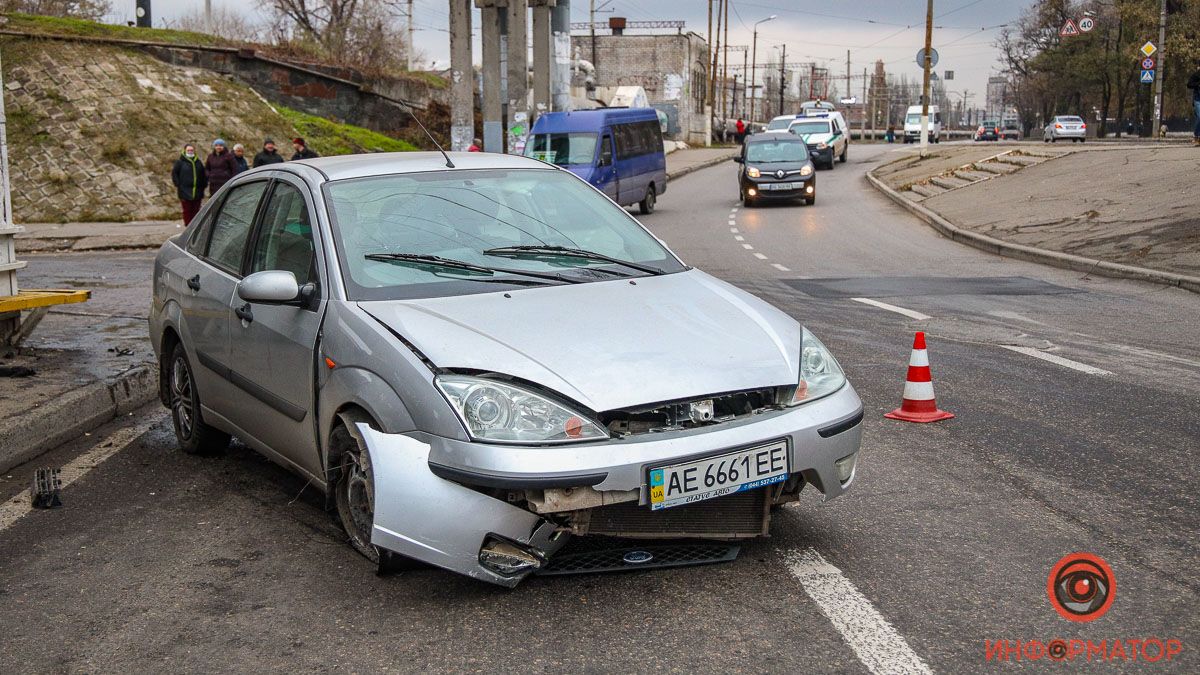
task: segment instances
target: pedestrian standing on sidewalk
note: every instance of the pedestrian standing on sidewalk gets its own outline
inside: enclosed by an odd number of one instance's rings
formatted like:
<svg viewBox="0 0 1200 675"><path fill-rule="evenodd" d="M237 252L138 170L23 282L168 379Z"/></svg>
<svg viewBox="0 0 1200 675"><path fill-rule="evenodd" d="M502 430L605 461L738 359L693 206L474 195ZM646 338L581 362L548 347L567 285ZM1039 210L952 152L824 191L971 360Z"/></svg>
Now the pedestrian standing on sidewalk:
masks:
<svg viewBox="0 0 1200 675"><path fill-rule="evenodd" d="M746 126L744 121L739 117L736 122L736 141L739 145L743 145L746 134Z"/></svg>
<svg viewBox="0 0 1200 675"><path fill-rule="evenodd" d="M265 138L263 142L263 149L254 157L253 166L256 168L261 166L279 163L283 163L285 160L277 151L274 141L270 138Z"/></svg>
<svg viewBox="0 0 1200 675"><path fill-rule="evenodd" d="M318 153L308 148L304 139L300 137L293 139L293 146L295 150L295 154L291 157L292 161L315 158L319 157Z"/></svg>
<svg viewBox="0 0 1200 675"><path fill-rule="evenodd" d="M1187 82L1187 87L1192 90L1193 94L1194 122L1195 122L1193 143L1193 147L1200 147L1200 63L1197 68L1190 76Z"/></svg>
<svg viewBox="0 0 1200 675"><path fill-rule="evenodd" d="M244 154L244 148L243 144L238 143L234 145L233 150L234 159L238 169L236 173L240 173L249 170L249 166Z"/></svg>
<svg viewBox="0 0 1200 675"><path fill-rule="evenodd" d="M474 138L472 144L467 148L467 152L482 152L482 141L478 138Z"/></svg>
<svg viewBox="0 0 1200 675"><path fill-rule="evenodd" d="M204 167L207 175L210 196L212 196L238 172L238 167L233 155L228 149L224 140L219 138L213 142L212 153L206 158Z"/></svg>
<svg viewBox="0 0 1200 675"><path fill-rule="evenodd" d="M206 184L206 176L204 164L198 159L194 144L186 144L175 162L172 170L171 177L181 203L183 220L185 228L190 223L201 207Z"/></svg>

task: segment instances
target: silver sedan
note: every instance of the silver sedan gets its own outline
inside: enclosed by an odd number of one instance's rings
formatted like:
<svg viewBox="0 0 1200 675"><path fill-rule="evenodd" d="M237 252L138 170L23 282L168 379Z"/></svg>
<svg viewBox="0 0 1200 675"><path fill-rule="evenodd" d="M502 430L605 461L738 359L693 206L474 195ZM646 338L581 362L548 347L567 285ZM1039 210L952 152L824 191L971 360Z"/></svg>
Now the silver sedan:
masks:
<svg viewBox="0 0 1200 675"><path fill-rule="evenodd" d="M766 535L772 506L792 500L809 483L830 499L844 493L854 480L863 406L831 353L794 319L747 293L687 266L622 208L567 171L528 158L480 153L413 153L316 159L265 167L240 174L217 194L184 232L163 245L155 263L150 332L160 362L162 402L170 408L178 442L187 453L215 453L235 437L324 490L353 547L375 562L406 556L506 587L548 566L570 536L739 539ZM624 564L641 565L651 553L626 554Z"/></svg>
<svg viewBox="0 0 1200 675"><path fill-rule="evenodd" d="M1084 120L1077 116L1055 116L1046 126L1043 131L1043 142L1056 142L1060 139L1069 139L1075 142L1085 142L1087 135L1087 126Z"/></svg>

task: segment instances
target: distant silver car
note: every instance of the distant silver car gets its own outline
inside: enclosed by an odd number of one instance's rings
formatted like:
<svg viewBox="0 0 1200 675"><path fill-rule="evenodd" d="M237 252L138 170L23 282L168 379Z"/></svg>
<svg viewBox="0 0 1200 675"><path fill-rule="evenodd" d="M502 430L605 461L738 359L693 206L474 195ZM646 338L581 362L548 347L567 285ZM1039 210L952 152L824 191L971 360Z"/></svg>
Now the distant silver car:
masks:
<svg viewBox="0 0 1200 675"><path fill-rule="evenodd" d="M218 451L234 436L323 489L355 549L377 562L399 554L507 587L546 565L571 535L736 539L766 535L771 506L792 500L810 482L829 499L845 492L854 480L863 406L831 353L794 319L749 294L687 266L624 210L571 173L532 159L485 153L412 153L328 158L273 165L240 174L215 196L185 231L162 246L155 263L150 331L161 366L161 399L170 409L178 442L187 453Z"/></svg>
<svg viewBox="0 0 1200 675"><path fill-rule="evenodd" d="M1087 126L1084 120L1077 116L1055 116L1046 126L1043 131L1043 142L1056 142L1060 139L1069 139L1075 142L1086 142Z"/></svg>

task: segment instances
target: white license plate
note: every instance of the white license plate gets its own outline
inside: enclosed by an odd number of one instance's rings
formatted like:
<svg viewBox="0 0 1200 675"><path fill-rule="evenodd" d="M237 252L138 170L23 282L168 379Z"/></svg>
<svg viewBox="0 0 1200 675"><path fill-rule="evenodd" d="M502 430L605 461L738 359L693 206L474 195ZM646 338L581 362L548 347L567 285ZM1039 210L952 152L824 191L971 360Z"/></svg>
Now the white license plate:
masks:
<svg viewBox="0 0 1200 675"><path fill-rule="evenodd" d="M671 466L651 469L649 478L651 509L656 510L687 504L786 481L789 473L786 441L779 441L771 444Z"/></svg>
<svg viewBox="0 0 1200 675"><path fill-rule="evenodd" d="M768 183L761 186L766 190L790 190L798 188L796 183L780 183L772 184Z"/></svg>

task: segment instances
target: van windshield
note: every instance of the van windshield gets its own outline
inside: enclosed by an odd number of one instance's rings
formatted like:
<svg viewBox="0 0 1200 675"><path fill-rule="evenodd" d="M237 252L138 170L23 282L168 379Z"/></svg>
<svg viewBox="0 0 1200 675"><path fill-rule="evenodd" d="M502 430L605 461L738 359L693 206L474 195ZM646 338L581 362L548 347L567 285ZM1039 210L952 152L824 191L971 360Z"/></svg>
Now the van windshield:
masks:
<svg viewBox="0 0 1200 675"><path fill-rule="evenodd" d="M790 140L786 138L776 141L759 141L751 143L746 147L746 162L755 163L778 163L785 162L796 163L808 161L809 157L809 152L805 143L795 140Z"/></svg>
<svg viewBox="0 0 1200 675"><path fill-rule="evenodd" d="M811 121L807 122L800 122L794 123L789 127L789 131L794 134L802 136L812 134L826 134L830 133L830 123L826 121Z"/></svg>
<svg viewBox="0 0 1200 675"><path fill-rule="evenodd" d="M376 176L332 181L324 187L333 225L337 253L348 294L352 300L387 300L458 295L498 290L497 282L519 284L529 278L507 273L486 274L451 270L436 265L400 264L385 259L389 254L439 257L472 265L566 275L575 283L604 280L631 273L627 267L576 257L548 255L507 259L484 253L489 249L519 246L556 246L582 249L670 273L683 270L684 266L631 216L581 180L563 171L548 169L470 170L462 169Z"/></svg>
<svg viewBox="0 0 1200 675"><path fill-rule="evenodd" d="M558 165L591 164L595 155L597 133L554 133L552 134L537 134L531 137L524 150L524 155L530 157Z"/></svg>
<svg viewBox="0 0 1200 675"><path fill-rule="evenodd" d="M921 115L918 113L910 113L906 116L905 123L907 124L911 124L913 125L920 124L921 119Z"/></svg>
<svg viewBox="0 0 1200 675"><path fill-rule="evenodd" d="M786 130L791 122L796 118L793 117L774 118L767 126L767 130Z"/></svg>

